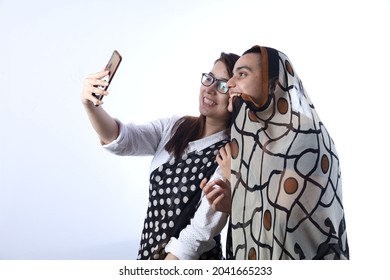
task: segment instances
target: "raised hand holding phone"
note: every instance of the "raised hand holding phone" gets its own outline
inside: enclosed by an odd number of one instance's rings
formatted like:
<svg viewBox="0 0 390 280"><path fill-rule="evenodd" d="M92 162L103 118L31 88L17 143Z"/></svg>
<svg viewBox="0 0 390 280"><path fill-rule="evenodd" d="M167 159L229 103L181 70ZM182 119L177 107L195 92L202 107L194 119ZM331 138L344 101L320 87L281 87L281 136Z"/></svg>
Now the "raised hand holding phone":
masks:
<svg viewBox="0 0 390 280"><path fill-rule="evenodd" d="M117 50L114 50L105 68L105 71L108 71L108 75L103 78L103 80L107 81L109 83L105 86L97 86L100 88L104 90L107 90L122 60L122 57ZM93 93L92 92L93 96L94 96L100 100L102 100L103 96L104 95L100 95ZM99 105L94 105L97 106Z"/></svg>

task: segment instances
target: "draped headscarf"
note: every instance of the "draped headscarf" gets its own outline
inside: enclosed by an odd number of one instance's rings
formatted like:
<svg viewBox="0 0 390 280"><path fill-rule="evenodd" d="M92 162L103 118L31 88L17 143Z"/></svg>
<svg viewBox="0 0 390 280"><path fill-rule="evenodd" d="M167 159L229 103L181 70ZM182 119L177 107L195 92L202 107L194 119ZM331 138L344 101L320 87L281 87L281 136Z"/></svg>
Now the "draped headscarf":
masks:
<svg viewBox="0 0 390 280"><path fill-rule="evenodd" d="M231 133L232 163L231 183L232 187L231 234L233 259L349 259L349 254L342 196L342 185L339 159L333 141L317 113L288 57L280 51L266 47L260 47L261 75L261 99L257 104L245 93L234 99L233 122Z"/></svg>

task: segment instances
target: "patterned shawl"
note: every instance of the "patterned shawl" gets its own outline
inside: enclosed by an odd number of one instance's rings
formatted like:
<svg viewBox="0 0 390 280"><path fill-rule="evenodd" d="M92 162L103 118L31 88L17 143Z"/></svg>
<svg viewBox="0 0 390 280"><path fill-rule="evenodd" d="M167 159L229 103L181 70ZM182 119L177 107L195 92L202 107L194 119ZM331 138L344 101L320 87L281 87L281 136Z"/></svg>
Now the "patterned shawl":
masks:
<svg viewBox="0 0 390 280"><path fill-rule="evenodd" d="M232 174L231 178L232 190L231 237L232 259L349 259L349 252L342 199L342 185L339 159L333 141L318 115L288 57L277 50L261 46L262 91L260 104L255 104L250 97L244 94L234 100L232 135Z"/></svg>

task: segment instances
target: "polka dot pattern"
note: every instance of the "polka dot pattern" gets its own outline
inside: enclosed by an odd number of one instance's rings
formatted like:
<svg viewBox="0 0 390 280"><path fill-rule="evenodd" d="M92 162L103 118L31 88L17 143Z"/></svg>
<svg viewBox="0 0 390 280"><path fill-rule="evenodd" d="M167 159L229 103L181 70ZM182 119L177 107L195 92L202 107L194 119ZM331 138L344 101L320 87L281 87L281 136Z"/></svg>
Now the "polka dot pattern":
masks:
<svg viewBox="0 0 390 280"><path fill-rule="evenodd" d="M279 112L279 113L284 114L286 114L288 111L288 101L284 98L280 98L277 103L277 108Z"/></svg>
<svg viewBox="0 0 390 280"><path fill-rule="evenodd" d="M323 155L321 159L321 168L323 173L327 173L327 172L329 169L329 158L325 155Z"/></svg>
<svg viewBox="0 0 390 280"><path fill-rule="evenodd" d="M197 151L184 155L181 159L169 161L158 168L152 173L150 178L149 199L149 205L142 232L138 259L164 259L166 255L164 248L172 237L178 237L181 230L188 225L195 212L201 196L200 182L204 177L210 178L217 166L215 157L219 149L229 141L225 140L217 143L201 151ZM222 253L220 241L218 241L216 246L211 250L203 254L199 259L222 259Z"/></svg>
<svg viewBox="0 0 390 280"><path fill-rule="evenodd" d="M231 154L233 159L236 159L238 155L239 151L239 147L238 142L236 139L232 139L230 144L231 146Z"/></svg>
<svg viewBox="0 0 390 280"><path fill-rule="evenodd" d="M253 248L252 247L249 251L248 256L248 260L256 260L257 258L256 250Z"/></svg>
<svg viewBox="0 0 390 280"><path fill-rule="evenodd" d="M298 187L298 182L295 178L291 177L289 178L287 178L284 183L284 189L287 194L293 194L297 191Z"/></svg>

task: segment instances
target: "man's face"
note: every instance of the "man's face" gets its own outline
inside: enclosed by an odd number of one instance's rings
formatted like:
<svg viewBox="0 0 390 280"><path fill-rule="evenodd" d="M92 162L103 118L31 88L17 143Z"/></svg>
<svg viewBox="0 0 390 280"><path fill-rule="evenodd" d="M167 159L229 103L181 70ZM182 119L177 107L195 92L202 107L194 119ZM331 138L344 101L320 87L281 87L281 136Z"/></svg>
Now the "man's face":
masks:
<svg viewBox="0 0 390 280"><path fill-rule="evenodd" d="M260 103L261 85L260 55L260 54L249 53L244 55L239 58L235 65L234 70L234 74L232 78L230 78L227 84L229 88L229 97L230 95L228 110L232 113L232 104L234 96L238 95L243 94L249 95L255 103Z"/></svg>

